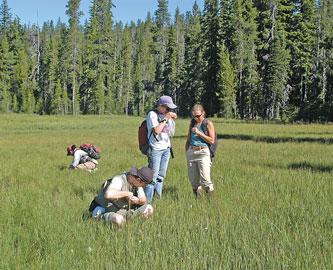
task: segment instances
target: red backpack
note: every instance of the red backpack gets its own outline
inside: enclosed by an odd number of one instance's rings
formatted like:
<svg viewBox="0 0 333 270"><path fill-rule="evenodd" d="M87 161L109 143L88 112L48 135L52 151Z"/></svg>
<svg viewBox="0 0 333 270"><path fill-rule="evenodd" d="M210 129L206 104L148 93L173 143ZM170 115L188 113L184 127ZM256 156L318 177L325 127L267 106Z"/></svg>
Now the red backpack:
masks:
<svg viewBox="0 0 333 270"><path fill-rule="evenodd" d="M153 131L148 135L147 121L145 119L141 124L138 129L138 136L139 148L142 154L147 155L149 148L149 140L152 135L154 136L157 141L159 141L155 135ZM154 112L155 112L158 114L155 110Z"/></svg>
<svg viewBox="0 0 333 270"><path fill-rule="evenodd" d="M88 155L90 157L94 159L100 159L101 155L101 149L92 144L81 144L80 147L81 150L85 151Z"/></svg>

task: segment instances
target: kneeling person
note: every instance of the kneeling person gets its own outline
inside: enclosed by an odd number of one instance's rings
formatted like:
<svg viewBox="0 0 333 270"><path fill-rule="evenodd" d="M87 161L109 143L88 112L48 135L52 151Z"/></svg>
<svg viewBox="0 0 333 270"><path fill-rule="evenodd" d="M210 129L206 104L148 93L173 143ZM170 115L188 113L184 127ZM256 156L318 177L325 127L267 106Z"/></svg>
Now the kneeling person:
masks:
<svg viewBox="0 0 333 270"><path fill-rule="evenodd" d="M151 216L153 213L153 207L147 203L147 199L143 188L153 180L153 171L147 167L140 168L142 169L132 168L130 171L114 177L104 182L98 194L94 199L89 207L92 217L96 219L100 218L106 221L112 222L120 227L125 223L127 218L141 215L147 217Z"/></svg>
<svg viewBox="0 0 333 270"><path fill-rule="evenodd" d="M77 147L74 145L69 145L67 148L67 156L74 156L72 163L69 165L69 169L80 169L87 170L91 172L97 170L97 166L98 162L96 159L90 157L87 152L83 150L79 147Z"/></svg>

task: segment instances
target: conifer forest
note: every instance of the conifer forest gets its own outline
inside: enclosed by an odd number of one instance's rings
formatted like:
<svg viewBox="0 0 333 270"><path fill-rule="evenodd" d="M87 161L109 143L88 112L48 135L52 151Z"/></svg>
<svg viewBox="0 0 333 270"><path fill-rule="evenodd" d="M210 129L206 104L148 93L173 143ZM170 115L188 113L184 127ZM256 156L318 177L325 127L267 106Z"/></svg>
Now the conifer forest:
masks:
<svg viewBox="0 0 333 270"><path fill-rule="evenodd" d="M324 122L333 121L333 0L205 0L202 10L195 1L192 10L183 14L177 9L171 17L167 0L158 0L158 7L153 14L148 13L145 20L127 23L114 20L112 11L122 1L102 0L92 0L88 18L83 24L79 0L69 0L64 10L69 21L50 21L28 25L21 23L20 18L13 14L7 0L2 0L0 8L0 112L74 115L83 114L110 114L143 115L154 106L156 99L163 94L171 95L178 107L178 113L182 116L188 116L192 105L199 102L205 106L208 115L229 118L312 122L317 121Z"/></svg>

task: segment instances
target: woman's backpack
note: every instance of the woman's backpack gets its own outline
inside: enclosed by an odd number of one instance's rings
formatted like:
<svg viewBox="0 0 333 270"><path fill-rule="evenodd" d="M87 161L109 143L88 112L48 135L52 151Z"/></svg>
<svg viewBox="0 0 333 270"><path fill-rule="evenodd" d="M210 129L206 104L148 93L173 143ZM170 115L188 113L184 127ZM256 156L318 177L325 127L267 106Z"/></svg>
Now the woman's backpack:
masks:
<svg viewBox="0 0 333 270"><path fill-rule="evenodd" d="M157 142L158 141L159 141L153 131L152 130L148 137L148 133L147 122L145 119L141 124L138 129L138 136L139 148L142 154L147 155L150 146L149 145L149 140L151 136L154 136ZM158 112L154 110L154 111L158 116Z"/></svg>

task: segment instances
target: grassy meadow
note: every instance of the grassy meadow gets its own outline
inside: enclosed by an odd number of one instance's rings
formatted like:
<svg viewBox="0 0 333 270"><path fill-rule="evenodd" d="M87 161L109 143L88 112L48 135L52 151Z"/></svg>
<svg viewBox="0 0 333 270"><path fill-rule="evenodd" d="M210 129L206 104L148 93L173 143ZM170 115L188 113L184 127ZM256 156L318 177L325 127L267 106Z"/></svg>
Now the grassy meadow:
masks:
<svg viewBox="0 0 333 270"><path fill-rule="evenodd" d="M146 165L146 159L139 151L137 145L137 129L143 118L114 116L87 116L71 117L12 115L0 115L0 204L0 269L333 269L333 125L287 125L252 123L214 119L220 142L218 152L213 164L212 175L217 190L212 199L194 200L188 179L184 149L185 139L189 120L178 120L176 136L173 140L175 159L171 160L166 180L163 200L154 201L155 214L152 219L132 219L123 229L119 230L107 224L85 219L86 210L102 182L112 176L127 170L133 165L140 166ZM94 173L66 170L71 160L66 155L65 146L70 143L79 143L92 142L103 149L98 172Z"/></svg>

